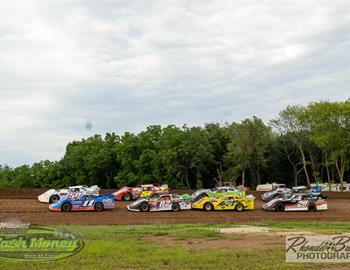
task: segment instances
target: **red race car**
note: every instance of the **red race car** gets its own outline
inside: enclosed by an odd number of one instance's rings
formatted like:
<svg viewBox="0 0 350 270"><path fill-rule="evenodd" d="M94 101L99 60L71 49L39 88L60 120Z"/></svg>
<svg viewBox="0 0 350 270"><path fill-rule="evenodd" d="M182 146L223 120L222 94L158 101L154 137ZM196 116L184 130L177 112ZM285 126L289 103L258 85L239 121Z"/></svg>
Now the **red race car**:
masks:
<svg viewBox="0 0 350 270"><path fill-rule="evenodd" d="M169 187L166 185L151 184L147 184L145 185L139 185L135 187L124 187L113 193L114 197L115 195L115 200L122 201L126 201L135 200L141 197L142 192L149 192L152 194L165 193L169 193Z"/></svg>

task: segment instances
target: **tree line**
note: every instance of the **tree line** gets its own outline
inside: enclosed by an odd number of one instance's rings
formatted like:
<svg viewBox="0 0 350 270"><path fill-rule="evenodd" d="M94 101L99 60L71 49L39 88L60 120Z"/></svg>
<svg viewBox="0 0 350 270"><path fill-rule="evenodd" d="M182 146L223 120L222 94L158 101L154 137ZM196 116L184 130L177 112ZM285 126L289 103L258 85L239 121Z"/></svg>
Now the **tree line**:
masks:
<svg viewBox="0 0 350 270"><path fill-rule="evenodd" d="M221 125L217 123L209 123L201 127L176 126L172 125L164 127L154 125L137 134L127 132L120 136L114 133L108 133L104 136L96 135L80 141L73 141L67 145L64 156L58 161L41 161L30 165L25 165L14 168L4 165L0 166L0 187L61 187L79 184L91 185L96 184L103 188L115 188L127 185L131 186L143 183L166 183L175 188L188 188L213 187L220 182L231 182L253 188L260 183L277 181L292 186L317 182L342 183L349 177L350 143L350 100L342 102L323 101L311 103L306 106L289 106L280 112L278 116L267 123L256 117L249 118L237 123L228 123Z"/></svg>

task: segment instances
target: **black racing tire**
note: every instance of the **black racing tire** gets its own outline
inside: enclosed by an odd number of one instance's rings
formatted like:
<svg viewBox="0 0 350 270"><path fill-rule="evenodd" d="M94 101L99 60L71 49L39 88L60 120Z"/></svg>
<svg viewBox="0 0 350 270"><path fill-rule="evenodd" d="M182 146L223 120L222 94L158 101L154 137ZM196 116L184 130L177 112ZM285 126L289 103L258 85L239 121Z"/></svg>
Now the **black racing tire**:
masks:
<svg viewBox="0 0 350 270"><path fill-rule="evenodd" d="M97 203L94 205L94 209L98 212L100 212L104 210L104 205L101 203Z"/></svg>
<svg viewBox="0 0 350 270"><path fill-rule="evenodd" d="M148 203L144 203L140 205L140 211L143 212L148 212L150 209L150 205L149 207Z"/></svg>
<svg viewBox="0 0 350 270"><path fill-rule="evenodd" d="M72 209L72 205L70 204L72 203L66 202L62 204L61 209L62 212L70 212Z"/></svg>
<svg viewBox="0 0 350 270"><path fill-rule="evenodd" d="M59 195L52 195L49 199L49 203L52 203L50 204L58 202L60 198Z"/></svg>
<svg viewBox="0 0 350 270"><path fill-rule="evenodd" d="M275 207L275 211L278 212L283 212L285 209L285 205L281 202L280 202L276 204Z"/></svg>
<svg viewBox="0 0 350 270"><path fill-rule="evenodd" d="M212 203L208 202L204 204L203 209L206 211L213 211L214 209L214 207Z"/></svg>
<svg viewBox="0 0 350 270"><path fill-rule="evenodd" d="M244 209L244 205L241 203L239 203L235 206L235 210L239 212L242 212Z"/></svg>
<svg viewBox="0 0 350 270"><path fill-rule="evenodd" d="M132 194L128 193L124 194L122 197L122 201L131 201L133 199Z"/></svg>
<svg viewBox="0 0 350 270"><path fill-rule="evenodd" d="M317 211L317 208L315 204L313 203L312 203L308 206L308 210L309 212L313 212Z"/></svg>
<svg viewBox="0 0 350 270"><path fill-rule="evenodd" d="M172 206L172 210L173 212L177 212L181 210L181 208L179 204L177 203L173 203Z"/></svg>

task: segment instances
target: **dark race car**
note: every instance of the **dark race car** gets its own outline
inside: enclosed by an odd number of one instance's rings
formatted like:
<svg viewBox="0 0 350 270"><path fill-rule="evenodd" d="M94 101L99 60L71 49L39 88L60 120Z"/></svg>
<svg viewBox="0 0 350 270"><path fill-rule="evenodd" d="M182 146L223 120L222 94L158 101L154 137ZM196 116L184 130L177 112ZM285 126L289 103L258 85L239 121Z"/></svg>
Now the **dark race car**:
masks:
<svg viewBox="0 0 350 270"><path fill-rule="evenodd" d="M274 199L283 198L288 198L296 194L305 195L310 194L316 197L322 198L325 199L328 197L323 194L322 193L322 189L320 186L316 185L317 186L309 187L305 186L301 186L290 188L277 188L271 191L263 193L261 196L261 199L266 202L267 202Z"/></svg>
<svg viewBox="0 0 350 270"><path fill-rule="evenodd" d="M266 203L262 206L264 210L281 212L286 211L309 211L328 210L328 204L326 200L311 194L305 194L301 195L299 194L295 194L288 198L282 198L274 199Z"/></svg>

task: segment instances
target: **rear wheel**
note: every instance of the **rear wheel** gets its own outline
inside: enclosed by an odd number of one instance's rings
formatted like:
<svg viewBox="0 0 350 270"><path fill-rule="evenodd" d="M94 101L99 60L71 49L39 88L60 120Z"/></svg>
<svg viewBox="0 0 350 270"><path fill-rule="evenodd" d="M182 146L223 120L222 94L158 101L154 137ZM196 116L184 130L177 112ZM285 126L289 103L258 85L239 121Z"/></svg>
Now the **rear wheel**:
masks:
<svg viewBox="0 0 350 270"><path fill-rule="evenodd" d="M59 201L60 197L57 195L52 195L49 200L49 203L55 203Z"/></svg>
<svg viewBox="0 0 350 270"><path fill-rule="evenodd" d="M242 203L238 203L235 208L236 211L241 212L244 210L244 205Z"/></svg>
<svg viewBox="0 0 350 270"><path fill-rule="evenodd" d="M278 212L283 212L285 209L285 207L283 203L278 203L277 205L276 203L275 210Z"/></svg>
<svg viewBox="0 0 350 270"><path fill-rule="evenodd" d="M94 207L95 209L95 210L99 212L104 210L104 207L102 203L96 203Z"/></svg>
<svg viewBox="0 0 350 270"><path fill-rule="evenodd" d="M140 211L142 212L146 212L150 210L150 206L146 203L143 203L140 207Z"/></svg>
<svg viewBox="0 0 350 270"><path fill-rule="evenodd" d="M70 212L72 208L72 205L69 203L68 202L64 203L61 207L61 211L64 212Z"/></svg>
<svg viewBox="0 0 350 270"><path fill-rule="evenodd" d="M132 195L129 193L127 193L123 195L122 198L123 201L128 201L132 200Z"/></svg>
<svg viewBox="0 0 350 270"><path fill-rule="evenodd" d="M172 206L172 210L173 212L177 212L181 210L180 205L177 203L173 203Z"/></svg>
<svg viewBox="0 0 350 270"><path fill-rule="evenodd" d="M212 211L214 208L213 204L208 202L206 204L205 202L203 209L207 211Z"/></svg>
<svg viewBox="0 0 350 270"><path fill-rule="evenodd" d="M312 205L311 203L308 207L308 211L313 212L317 211L317 209L316 205L312 203Z"/></svg>

